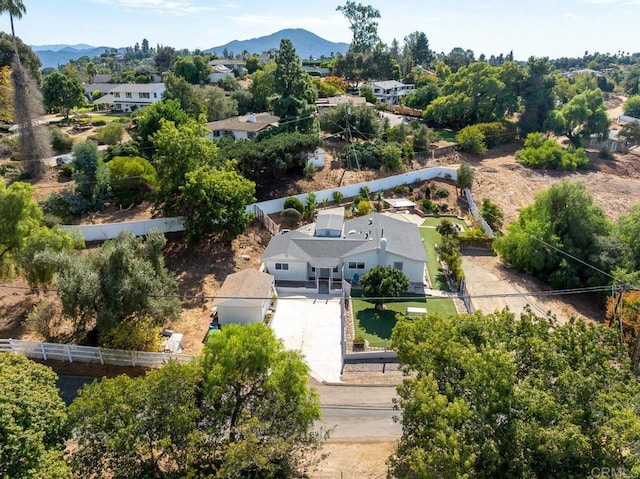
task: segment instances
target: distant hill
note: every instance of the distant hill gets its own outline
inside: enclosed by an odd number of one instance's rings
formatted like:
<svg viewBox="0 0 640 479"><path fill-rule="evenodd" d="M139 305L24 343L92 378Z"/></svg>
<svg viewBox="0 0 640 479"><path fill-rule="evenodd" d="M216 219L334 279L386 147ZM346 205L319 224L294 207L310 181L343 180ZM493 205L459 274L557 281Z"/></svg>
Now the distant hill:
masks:
<svg viewBox="0 0 640 479"><path fill-rule="evenodd" d="M286 38L291 40L299 57L305 59L312 57L317 59L323 56L329 57L332 53L345 53L349 45L343 42L337 43L326 40L313 33L303 29L287 29L276 32L270 35L241 41L235 40L226 44L205 50L206 53L215 53L219 56L222 56L225 49L229 52L235 55L239 54L246 50L251 54L259 54L270 49L279 47L281 39Z"/></svg>
<svg viewBox="0 0 640 479"><path fill-rule="evenodd" d="M104 46L97 47L81 44L72 46L66 45L55 45L31 46L35 54L39 57L42 64L42 68L51 67L55 67L66 64L71 59L76 60L83 56L87 56L91 58L99 56L106 50L111 48ZM124 52L125 48L120 48L119 51Z"/></svg>

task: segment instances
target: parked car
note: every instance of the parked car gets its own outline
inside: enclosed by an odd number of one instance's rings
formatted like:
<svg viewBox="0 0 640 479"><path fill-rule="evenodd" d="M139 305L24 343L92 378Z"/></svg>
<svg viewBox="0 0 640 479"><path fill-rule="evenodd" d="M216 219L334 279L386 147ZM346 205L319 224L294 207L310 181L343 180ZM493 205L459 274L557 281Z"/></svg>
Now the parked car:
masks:
<svg viewBox="0 0 640 479"><path fill-rule="evenodd" d="M72 162L72 158L67 156L63 156L61 157L57 157L56 159L56 163L58 166L62 166L62 165L71 163Z"/></svg>

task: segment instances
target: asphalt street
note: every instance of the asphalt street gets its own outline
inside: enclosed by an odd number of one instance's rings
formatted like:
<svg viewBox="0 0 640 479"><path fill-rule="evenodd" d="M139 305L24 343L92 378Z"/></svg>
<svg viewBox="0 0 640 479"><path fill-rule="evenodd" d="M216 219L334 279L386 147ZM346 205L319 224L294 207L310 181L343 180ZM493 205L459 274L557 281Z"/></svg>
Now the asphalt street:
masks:
<svg viewBox="0 0 640 479"><path fill-rule="evenodd" d="M393 400L396 396L395 387L329 385L321 384L310 378L310 384L316 388L320 396L321 406L323 417L321 423L324 428L332 429L331 438L399 438L401 434L401 425L394 421L394 417L399 416L399 412L393 409ZM60 376L57 384L63 399L68 404L75 398L79 389L85 384L91 383L96 378L73 376Z"/></svg>

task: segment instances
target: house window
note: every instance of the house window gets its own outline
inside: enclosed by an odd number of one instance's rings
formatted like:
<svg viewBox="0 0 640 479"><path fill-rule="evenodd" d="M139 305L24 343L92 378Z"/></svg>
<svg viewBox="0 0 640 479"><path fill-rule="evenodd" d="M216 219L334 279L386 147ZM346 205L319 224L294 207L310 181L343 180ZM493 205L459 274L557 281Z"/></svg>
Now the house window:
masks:
<svg viewBox="0 0 640 479"><path fill-rule="evenodd" d="M114 92L113 94L115 98L120 98L120 92Z"/></svg>
<svg viewBox="0 0 640 479"><path fill-rule="evenodd" d="M333 268L333 273L338 273L338 268L337 266Z"/></svg>
<svg viewBox="0 0 640 479"><path fill-rule="evenodd" d="M289 263L275 263L275 269L278 270L285 270L285 271L289 269L288 264Z"/></svg>
<svg viewBox="0 0 640 479"><path fill-rule="evenodd" d="M403 262L394 262L393 267L394 265L394 268L399 270L402 271L403 269Z"/></svg>
<svg viewBox="0 0 640 479"><path fill-rule="evenodd" d="M154 92L154 98L157 98L157 92Z"/></svg>
<svg viewBox="0 0 640 479"><path fill-rule="evenodd" d="M349 269L365 269L365 263L363 262L349 262Z"/></svg>
<svg viewBox="0 0 640 479"><path fill-rule="evenodd" d="M125 94L126 98L132 98L132 92L126 92Z"/></svg>
<svg viewBox="0 0 640 479"><path fill-rule="evenodd" d="M143 92L139 93L139 98L144 98L142 99L146 98L146 99L150 98L150 94L147 92Z"/></svg>
<svg viewBox="0 0 640 479"><path fill-rule="evenodd" d="M316 270L316 268L315 267L311 267L311 272L315 272Z"/></svg>

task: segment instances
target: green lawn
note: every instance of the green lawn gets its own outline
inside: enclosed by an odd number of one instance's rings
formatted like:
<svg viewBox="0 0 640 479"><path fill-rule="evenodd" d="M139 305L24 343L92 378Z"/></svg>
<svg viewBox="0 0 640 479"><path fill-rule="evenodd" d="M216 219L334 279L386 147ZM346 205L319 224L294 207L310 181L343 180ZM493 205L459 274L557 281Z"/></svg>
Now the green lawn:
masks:
<svg viewBox="0 0 640 479"><path fill-rule="evenodd" d="M437 298L414 294L408 294L396 301L384 303L388 309L384 311L376 310L373 303L359 298L361 291L353 290L352 295L352 308L354 317L355 335L359 335L368 340L370 345L376 347L382 347L391 337L392 330L396 323L396 313L405 313L407 307L420 307L427 308L428 313L439 313L446 316L456 314L455 306L450 298Z"/></svg>
<svg viewBox="0 0 640 479"><path fill-rule="evenodd" d="M458 132L446 129L434 129L435 132L441 140L446 141L455 142L457 133Z"/></svg>
<svg viewBox="0 0 640 479"><path fill-rule="evenodd" d="M464 221L454 217L429 217L424 220L421 226L428 226L428 228L419 227L428 260L427 267L432 287L434 289L445 291L450 291L442 268L438 260L437 254L434 245L441 240L441 235L434 229L444 218L454 223L462 225L465 230L469 228Z"/></svg>

